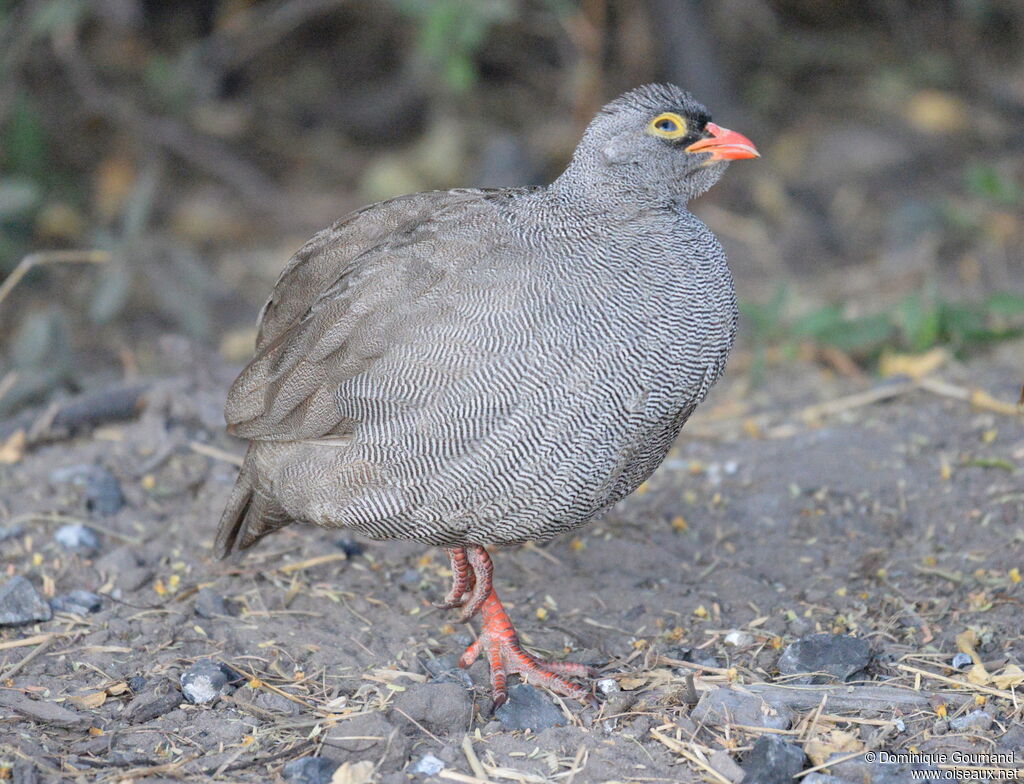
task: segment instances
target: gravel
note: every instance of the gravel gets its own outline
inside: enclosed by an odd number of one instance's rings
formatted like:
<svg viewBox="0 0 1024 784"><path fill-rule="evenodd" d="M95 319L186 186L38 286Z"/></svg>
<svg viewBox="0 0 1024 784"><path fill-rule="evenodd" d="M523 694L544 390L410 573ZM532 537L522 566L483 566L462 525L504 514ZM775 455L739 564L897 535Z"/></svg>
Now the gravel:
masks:
<svg viewBox="0 0 1024 784"><path fill-rule="evenodd" d="M222 695L230 692L229 675L222 666L208 659L199 659L180 676L180 683L182 692L188 701L197 704L205 704L213 701Z"/></svg>
<svg viewBox="0 0 1024 784"><path fill-rule="evenodd" d="M981 710L975 710L965 715L953 718L949 720L949 725L952 730L957 731L965 731L969 730L982 731L987 731L992 725L995 719L988 712Z"/></svg>
<svg viewBox="0 0 1024 784"><path fill-rule="evenodd" d="M745 772L743 780L744 784L793 784L793 777L803 769L805 758L804 752L797 746L783 740L779 736L766 734L758 738L750 752L746 755L742 767Z"/></svg>
<svg viewBox="0 0 1024 784"><path fill-rule="evenodd" d="M209 619L219 616L225 616L229 614L224 598L218 593L210 588L202 588L197 592L194 604L195 613L200 617Z"/></svg>
<svg viewBox="0 0 1024 784"><path fill-rule="evenodd" d="M396 711L393 718L397 721L415 720L433 732L440 735L467 731L470 722L471 712L471 701L469 692L461 685L453 682L437 682L408 686L406 691L400 694L394 704L402 713Z"/></svg>
<svg viewBox="0 0 1024 784"><path fill-rule="evenodd" d="M52 611L50 606L38 593L26 577L19 575L10 579L0 587L0 626L12 626L25 624L37 621L46 621L52 619Z"/></svg>
<svg viewBox="0 0 1024 784"><path fill-rule="evenodd" d="M536 732L550 727L563 726L566 722L565 716L542 691L528 684L517 684L509 690L508 700L495 711L495 716L506 729L530 729Z"/></svg>
<svg viewBox="0 0 1024 784"><path fill-rule="evenodd" d="M286 764L282 770L284 779L289 784L330 784L335 770L341 765L337 762L323 757L307 757L294 760Z"/></svg>
<svg viewBox="0 0 1024 784"><path fill-rule="evenodd" d="M56 597L49 602L53 612L65 612L80 615L85 615L101 610L103 598L92 592L80 588Z"/></svg>
<svg viewBox="0 0 1024 784"><path fill-rule="evenodd" d="M410 767L409 772L415 775L417 774L429 776L434 776L440 773L445 767L445 763L441 760L431 754L426 754Z"/></svg>
<svg viewBox="0 0 1024 784"><path fill-rule="evenodd" d="M697 705L691 713L691 718L698 723L704 723L716 726L735 724L782 730L788 729L793 723L795 713L784 705L771 703L756 695L744 693L723 687L719 687L703 693Z"/></svg>
<svg viewBox="0 0 1024 784"><path fill-rule="evenodd" d="M790 680L791 683L808 684L820 684L835 680L845 682L865 669L870 661L870 646L866 640L847 635L823 634L812 634L791 643L779 658L777 666L782 675L800 675L804 676Z"/></svg>
<svg viewBox="0 0 1024 784"><path fill-rule="evenodd" d="M65 550L84 556L92 556L100 550L100 541L96 531L82 524L75 523L62 526L55 531L54 538Z"/></svg>

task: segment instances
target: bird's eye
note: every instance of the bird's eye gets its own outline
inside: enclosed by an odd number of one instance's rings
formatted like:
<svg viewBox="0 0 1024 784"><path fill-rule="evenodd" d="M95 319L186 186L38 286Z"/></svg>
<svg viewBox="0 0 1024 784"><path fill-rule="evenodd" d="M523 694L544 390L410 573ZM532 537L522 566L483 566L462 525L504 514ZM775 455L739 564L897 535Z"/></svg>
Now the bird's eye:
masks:
<svg viewBox="0 0 1024 784"><path fill-rule="evenodd" d="M677 139L687 135L687 126L686 122L680 115L673 113L662 113L652 119L648 125L648 132L653 135L667 139Z"/></svg>

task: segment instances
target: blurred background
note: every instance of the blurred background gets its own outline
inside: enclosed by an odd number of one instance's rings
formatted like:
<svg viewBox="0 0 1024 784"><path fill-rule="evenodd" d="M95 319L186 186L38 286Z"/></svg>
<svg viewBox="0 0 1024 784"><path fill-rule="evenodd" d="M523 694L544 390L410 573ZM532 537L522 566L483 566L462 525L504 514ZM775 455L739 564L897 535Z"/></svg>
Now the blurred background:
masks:
<svg viewBox="0 0 1024 784"><path fill-rule="evenodd" d="M7 275L30 252L79 249L103 250L100 264L60 263L46 255L0 302L0 417L48 397L114 379L163 372L161 342L174 335L215 350L228 363L242 364L252 348L256 311L288 257L311 233L364 203L423 189L545 183L559 173L594 110L624 90L655 79L679 83L708 105L717 121L754 139L764 158L737 166L693 208L723 240L736 275L745 317L737 365L753 369L799 356L840 375L874 374L887 357L917 355L939 347L951 357L983 352L991 343L1020 335L1024 320L1024 7L1018 0L866 0L857 3L804 0L138 0L9 0L0 3L0 274Z"/></svg>

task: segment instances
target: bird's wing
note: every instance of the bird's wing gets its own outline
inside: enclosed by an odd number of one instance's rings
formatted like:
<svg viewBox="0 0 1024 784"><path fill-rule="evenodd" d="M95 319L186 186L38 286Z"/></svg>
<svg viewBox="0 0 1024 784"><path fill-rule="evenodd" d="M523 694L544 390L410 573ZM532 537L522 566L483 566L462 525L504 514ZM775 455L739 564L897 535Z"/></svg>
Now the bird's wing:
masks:
<svg viewBox="0 0 1024 784"><path fill-rule="evenodd" d="M396 351L409 348L439 320L451 317L451 296L468 283L459 276L479 274L480 261L501 241L495 219L504 192L462 190L417 194L366 207L313 237L288 263L261 313L255 356L234 383L228 395L225 416L231 433L254 440L290 440L346 437L361 418L340 398L342 385L350 391L369 370L373 380L394 362ZM395 379L387 393L391 398L420 394L423 390L400 390L402 379ZM425 341L424 350L436 356L442 334ZM370 388L358 390L363 399L378 392Z"/></svg>

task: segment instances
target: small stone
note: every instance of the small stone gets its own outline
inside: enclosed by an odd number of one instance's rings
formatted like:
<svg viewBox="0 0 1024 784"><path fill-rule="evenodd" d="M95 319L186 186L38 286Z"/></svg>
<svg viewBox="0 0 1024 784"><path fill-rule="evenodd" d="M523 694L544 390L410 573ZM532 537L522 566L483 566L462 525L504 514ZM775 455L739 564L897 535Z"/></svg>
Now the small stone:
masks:
<svg viewBox="0 0 1024 784"><path fill-rule="evenodd" d="M964 670L971 666L973 663L971 656L963 652L959 652L953 656L951 664L952 667L957 670Z"/></svg>
<svg viewBox="0 0 1024 784"><path fill-rule="evenodd" d="M400 767L406 760L410 740L403 732L387 721L381 713L375 712L340 721L327 729L323 736L323 744L330 749L330 756L342 762L349 761L355 762L371 758L380 762L382 767Z"/></svg>
<svg viewBox="0 0 1024 784"><path fill-rule="evenodd" d="M552 727L565 725L566 720L563 714L543 692L528 684L518 684L509 690L508 700L496 710L494 715L506 729L530 729L535 732Z"/></svg>
<svg viewBox="0 0 1024 784"><path fill-rule="evenodd" d="M84 525L78 523L65 525L57 529L53 538L66 550L85 556L90 556L96 553L100 547L99 539L95 531Z"/></svg>
<svg viewBox="0 0 1024 784"><path fill-rule="evenodd" d="M932 729L933 735L944 735L949 732L950 724L948 720L941 719L934 722Z"/></svg>
<svg viewBox="0 0 1024 784"><path fill-rule="evenodd" d="M128 687L133 692L139 692L145 687L147 680L141 676L134 676L128 680Z"/></svg>
<svg viewBox="0 0 1024 784"><path fill-rule="evenodd" d="M453 654L444 654L433 658L420 660L423 667L430 676L432 681L439 682L456 682L462 684L466 689L471 689L473 685L472 680L466 671L457 665L458 658Z"/></svg>
<svg viewBox="0 0 1024 784"><path fill-rule="evenodd" d="M703 650L682 646L669 649L666 653L669 658L677 659L683 661L708 667L718 667L719 663L713 655ZM688 668L683 674L688 674L691 672Z"/></svg>
<svg viewBox="0 0 1024 784"><path fill-rule="evenodd" d="M195 613L199 616L207 619L216 617L229 615L225 602L222 596L210 588L202 588L197 592L194 604Z"/></svg>
<svg viewBox="0 0 1024 784"><path fill-rule="evenodd" d="M39 784L38 769L30 762L18 762L13 769L13 773L12 784Z"/></svg>
<svg viewBox="0 0 1024 784"><path fill-rule="evenodd" d="M746 632L734 630L728 633L724 639L725 644L740 648L749 646L754 643L754 636Z"/></svg>
<svg viewBox="0 0 1024 784"><path fill-rule="evenodd" d="M772 703L756 695L748 694L723 687L718 687L702 694L698 703L691 713L691 718L696 722L719 726L733 724L782 730L788 729L793 723L794 713L784 705Z"/></svg>
<svg viewBox="0 0 1024 784"><path fill-rule="evenodd" d="M349 559L362 555L365 551L363 544L353 537L348 535L344 535L334 540L334 545L343 551Z"/></svg>
<svg viewBox="0 0 1024 784"><path fill-rule="evenodd" d="M621 688L616 680L612 678L605 678L597 681L597 689L605 696L621 692Z"/></svg>
<svg viewBox="0 0 1024 784"><path fill-rule="evenodd" d="M917 781L926 784L937 784L941 780L939 771L926 764L918 763L891 763L869 762L861 755L851 758L847 755L837 751L827 762L830 772L839 778L840 782L870 782L870 784L906 784Z"/></svg>
<svg viewBox="0 0 1024 784"><path fill-rule="evenodd" d="M0 626L11 626L29 623L36 621L46 621L52 619L52 611L48 603L44 601L29 581L24 576L18 575L10 579L0 587Z"/></svg>
<svg viewBox="0 0 1024 784"><path fill-rule="evenodd" d="M95 516L100 517L114 516L124 506L124 499L118 479L105 467L97 465L80 464L57 469L50 474L51 481L58 483L71 482L84 488L86 508Z"/></svg>
<svg viewBox="0 0 1024 784"><path fill-rule="evenodd" d="M65 612L80 615L85 615L99 611L102 605L102 598L97 594L81 589L77 589L66 594L56 597L50 601L51 608L57 612Z"/></svg>
<svg viewBox="0 0 1024 784"><path fill-rule="evenodd" d="M745 757L742 767L745 772L743 781L752 784L792 784L793 777L803 769L805 758L804 752L797 746L782 740L779 736L766 734L760 737Z"/></svg>
<svg viewBox="0 0 1024 784"><path fill-rule="evenodd" d="M174 682L168 679L161 679L156 681L143 682L143 687L133 698L125 709L124 717L129 723L136 724L144 723L163 715L178 707L182 701L182 696Z"/></svg>
<svg viewBox="0 0 1024 784"><path fill-rule="evenodd" d="M994 720L992 716L983 710L976 710L964 715L949 720L949 725L952 730L961 732L967 730L985 731L990 728Z"/></svg>
<svg viewBox="0 0 1024 784"><path fill-rule="evenodd" d="M446 734L466 731L470 723L471 703L469 693L462 685L452 682L430 682L407 687L405 692L400 693L394 704L409 717L419 722L433 732L440 734ZM397 712L392 718L395 722L408 721L402 714Z"/></svg>
<svg viewBox="0 0 1024 784"><path fill-rule="evenodd" d="M25 531L25 527L19 524L5 527L0 526L0 542L19 536Z"/></svg>
<svg viewBox="0 0 1024 784"><path fill-rule="evenodd" d="M282 772L285 781L289 784L330 784L334 771L339 767L340 763L321 757L307 757L294 760L285 765Z"/></svg>
<svg viewBox="0 0 1024 784"><path fill-rule="evenodd" d="M847 779L840 779L834 776L816 772L812 772L805 777L803 779L804 784L851 784Z"/></svg>
<svg viewBox="0 0 1024 784"><path fill-rule="evenodd" d="M745 773L744 769L739 766L728 752L722 749L719 749L712 752L708 761L712 768L727 779L734 784L738 784L744 779Z"/></svg>
<svg viewBox="0 0 1024 784"><path fill-rule="evenodd" d="M434 776L440 773L445 767L445 762L430 754L425 754L422 758L415 763L410 769L411 774L420 774L428 776Z"/></svg>
<svg viewBox="0 0 1024 784"><path fill-rule="evenodd" d="M129 592L137 590L147 583L153 575L152 570L145 565L132 550L126 547L120 547L104 555L96 562L96 566L103 574L113 578L117 587L124 591Z"/></svg>
<svg viewBox="0 0 1024 784"><path fill-rule="evenodd" d="M223 694L227 694L230 689L228 685L229 676L219 664L207 659L199 659L180 676L180 681L182 692L187 699L194 704L203 704L211 702Z"/></svg>
<svg viewBox="0 0 1024 784"><path fill-rule="evenodd" d="M866 640L847 635L824 634L809 635L789 645L778 660L778 670L784 675L808 674L789 682L807 684L822 684L834 679L844 683L867 666L870 660L870 647Z"/></svg>

